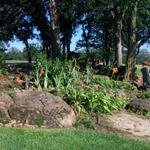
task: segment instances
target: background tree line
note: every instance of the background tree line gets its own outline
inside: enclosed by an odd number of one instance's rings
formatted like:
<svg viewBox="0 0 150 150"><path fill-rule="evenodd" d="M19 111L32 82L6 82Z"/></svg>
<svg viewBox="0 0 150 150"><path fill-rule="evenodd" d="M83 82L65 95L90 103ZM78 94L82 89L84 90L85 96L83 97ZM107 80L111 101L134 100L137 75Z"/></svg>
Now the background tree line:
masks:
<svg viewBox="0 0 150 150"><path fill-rule="evenodd" d="M150 0L145 0L143 1L137 0L89 0L29 0L31 1L25 0L6 0L4 1L0 0L0 39L1 43L11 41L15 37L21 41L25 44L29 62L31 62L32 58L32 54L28 40L36 38L40 40L42 45L41 51L45 52L47 54L47 58L54 58L58 57L62 59L71 59L74 54L70 48L71 40L74 34L76 34L78 28L80 27L82 31L82 38L77 44L77 48L84 49L86 56L85 62L87 63L92 60L91 53L97 52L97 58L99 55L107 68L112 65L120 67L123 63L123 57L126 64L125 79L128 80L131 78L132 71L135 66L136 62L137 55L139 52L140 47L144 44L149 42L150 38ZM123 48L127 49L126 57L123 54Z"/></svg>

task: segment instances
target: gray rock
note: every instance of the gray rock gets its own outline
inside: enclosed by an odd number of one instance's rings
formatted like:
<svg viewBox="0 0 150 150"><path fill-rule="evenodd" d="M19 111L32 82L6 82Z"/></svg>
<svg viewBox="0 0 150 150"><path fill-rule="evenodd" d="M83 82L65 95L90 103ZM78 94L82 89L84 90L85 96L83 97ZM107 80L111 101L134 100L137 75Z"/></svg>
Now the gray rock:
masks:
<svg viewBox="0 0 150 150"><path fill-rule="evenodd" d="M135 112L141 111L146 112L150 112L150 100L138 99L134 100L130 101L130 102L126 107L126 109L129 109Z"/></svg>
<svg viewBox="0 0 150 150"><path fill-rule="evenodd" d="M9 114L11 119L16 120L22 123L23 124L27 124L41 126L45 126L50 128L63 127L68 127L72 126L75 120L75 114L73 110L61 97L55 96L49 93L44 92L32 91L25 91L21 92L17 92L12 95L14 103L9 108Z"/></svg>
<svg viewBox="0 0 150 150"><path fill-rule="evenodd" d="M0 102L5 104L6 107L8 107L13 104L13 102L12 98L8 95L0 91Z"/></svg>
<svg viewBox="0 0 150 150"><path fill-rule="evenodd" d="M9 121L10 119L10 115L9 117L8 111L9 107L13 104L13 102L12 98L8 95L2 92L0 92L0 121L1 123L5 123Z"/></svg>

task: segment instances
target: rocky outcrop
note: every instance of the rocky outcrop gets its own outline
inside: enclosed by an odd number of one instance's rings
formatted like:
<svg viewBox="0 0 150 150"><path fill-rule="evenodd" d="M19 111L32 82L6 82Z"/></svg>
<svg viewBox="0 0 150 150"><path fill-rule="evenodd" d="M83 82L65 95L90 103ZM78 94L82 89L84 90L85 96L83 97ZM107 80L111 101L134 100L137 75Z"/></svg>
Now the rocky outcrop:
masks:
<svg viewBox="0 0 150 150"><path fill-rule="evenodd" d="M0 121L1 123L8 122L10 119L10 117L8 113L8 109L13 103L13 102L12 98L8 95L2 92L0 92Z"/></svg>
<svg viewBox="0 0 150 150"><path fill-rule="evenodd" d="M0 76L0 89L3 89L11 87L13 83L6 77L4 76Z"/></svg>
<svg viewBox="0 0 150 150"><path fill-rule="evenodd" d="M133 111L134 112L139 112L140 111L144 113L150 112L150 101L146 99L138 99L130 101L128 105L127 104L126 109L129 109Z"/></svg>
<svg viewBox="0 0 150 150"><path fill-rule="evenodd" d="M12 95L12 99L8 100L7 101L4 97L2 100L0 98L0 102L2 101L3 103L2 108L6 110L5 111L9 117L10 121L15 120L15 124L16 123L24 125L28 124L29 125L35 125L39 127L57 128L58 127L68 127L72 126L75 120L75 115L73 110L61 97L55 96L49 93L44 92L32 91L22 91L20 92L16 92Z"/></svg>

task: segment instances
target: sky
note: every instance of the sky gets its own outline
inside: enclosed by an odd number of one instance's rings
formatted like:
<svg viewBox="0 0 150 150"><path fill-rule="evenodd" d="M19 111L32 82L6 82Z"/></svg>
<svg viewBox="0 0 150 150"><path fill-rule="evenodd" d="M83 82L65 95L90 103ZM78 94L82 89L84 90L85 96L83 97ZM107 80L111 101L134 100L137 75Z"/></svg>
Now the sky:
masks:
<svg viewBox="0 0 150 150"><path fill-rule="evenodd" d="M82 37L81 38L82 31L81 33L81 28L77 29L75 34L73 36L71 42L71 46L70 46L72 51L75 50L77 41L81 39ZM23 42L16 40L12 41L14 42L9 42L9 46L6 47L9 49L13 48L11 47L17 48L17 49L22 51L25 47L25 44L24 46ZM36 40L29 40L29 43L35 43L36 44L37 43L38 45L38 41Z"/></svg>
<svg viewBox="0 0 150 150"><path fill-rule="evenodd" d="M73 35L71 42L71 49L72 51L75 50L77 41L82 38L81 35L82 34L81 29L79 29L77 30L75 35ZM17 48L17 49L22 51L24 49L25 45L24 46L23 42L16 40L12 41L14 42L9 42L9 47L6 48L11 49L12 47ZM139 49L147 49L150 53L150 44L145 44ZM38 41L36 40L29 40L29 43L35 43L36 44L37 43L38 45Z"/></svg>
<svg viewBox="0 0 150 150"><path fill-rule="evenodd" d="M25 44L24 46L23 42L16 40L12 42L9 42L9 46L6 48L11 49L12 47L17 48L17 49L22 51L25 47ZM78 35L78 36L73 37L71 41L72 41L71 44L71 50L75 50L76 45L77 41L82 37ZM35 44L39 42L36 40L32 40L32 42L30 40L29 43L34 43L35 43Z"/></svg>
<svg viewBox="0 0 150 150"><path fill-rule="evenodd" d="M19 50L23 50L25 46L23 43L23 42L16 40L12 42L9 42L9 46L6 48L11 49L13 47L18 49ZM71 44L71 50L75 50L76 44L79 39L81 39L81 36L79 35L77 35L73 37L71 41L72 41ZM29 43L38 43L38 41L36 40L31 40L33 41L29 41Z"/></svg>
<svg viewBox="0 0 150 150"><path fill-rule="evenodd" d="M144 44L143 47L142 45L140 49L147 49L150 53L150 44Z"/></svg>

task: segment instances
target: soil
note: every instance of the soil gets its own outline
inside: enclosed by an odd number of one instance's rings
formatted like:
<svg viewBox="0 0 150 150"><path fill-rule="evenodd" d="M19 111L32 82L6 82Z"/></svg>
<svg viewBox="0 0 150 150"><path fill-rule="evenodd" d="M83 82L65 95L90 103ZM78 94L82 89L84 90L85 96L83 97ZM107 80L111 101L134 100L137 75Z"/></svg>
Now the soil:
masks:
<svg viewBox="0 0 150 150"><path fill-rule="evenodd" d="M102 118L102 116L98 118L98 124L96 128L97 131L109 133L114 133L123 136L135 139L146 140L150 140L150 118L134 114L134 113L129 112L125 111L120 111L122 112L118 112L111 115L103 116Z"/></svg>

